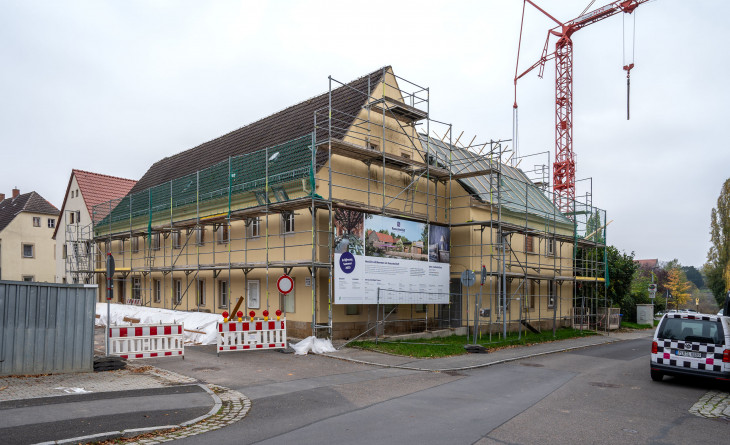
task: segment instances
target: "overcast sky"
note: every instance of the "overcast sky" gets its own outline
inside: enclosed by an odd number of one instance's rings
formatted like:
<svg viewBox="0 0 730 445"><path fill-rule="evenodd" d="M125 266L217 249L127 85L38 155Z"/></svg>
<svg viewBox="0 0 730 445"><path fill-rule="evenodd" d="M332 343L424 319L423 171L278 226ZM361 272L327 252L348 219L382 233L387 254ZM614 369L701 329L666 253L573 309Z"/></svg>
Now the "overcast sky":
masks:
<svg viewBox="0 0 730 445"><path fill-rule="evenodd" d="M456 135L464 131L463 140L510 139L513 131L513 85L522 1L296 1L0 1L0 191L8 196L15 185L23 192L35 190L60 209L71 168L137 179L156 161L212 139L328 89L327 75L346 82L388 64L398 75L430 88L432 118L453 123ZM626 82L623 67L623 18L620 14L574 33L574 150L577 156L577 179L592 177L593 204L608 211L608 242L638 258L679 259L683 265L702 265L709 247L709 217L724 180L730 177L730 148L727 141L729 91L727 46L730 42L730 1L656 0L636 9L635 67L632 72L631 121L626 120ZM554 151L554 65L549 61L543 80L530 73L518 85L520 154ZM551 21L527 7L520 66L526 68L539 57ZM578 17L589 1L538 0L539 4L561 21ZM577 194L585 193L588 181L582 181ZM530 164L548 162L544 155Z"/></svg>

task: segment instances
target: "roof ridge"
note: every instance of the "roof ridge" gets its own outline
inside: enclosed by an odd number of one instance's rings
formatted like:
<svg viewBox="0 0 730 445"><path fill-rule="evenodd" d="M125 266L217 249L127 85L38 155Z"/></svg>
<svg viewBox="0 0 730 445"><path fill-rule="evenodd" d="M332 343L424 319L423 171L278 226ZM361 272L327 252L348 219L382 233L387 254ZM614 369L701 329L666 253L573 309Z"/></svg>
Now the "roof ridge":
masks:
<svg viewBox="0 0 730 445"><path fill-rule="evenodd" d="M76 174L77 173L81 173L90 174L107 177L109 178L122 180L127 181L136 182L136 180L122 177L109 175L101 173L93 172L88 171L79 169L72 169L72 173Z"/></svg>
<svg viewBox="0 0 730 445"><path fill-rule="evenodd" d="M237 128L212 139L203 142L195 146L172 155L164 157L153 164L154 165L196 149L201 146L223 138L241 130L277 115L282 114L288 110L309 102L328 93L324 92L310 97L265 116L250 122ZM336 88L335 90L339 89L380 72L392 67L391 65L387 65L350 81L344 83Z"/></svg>

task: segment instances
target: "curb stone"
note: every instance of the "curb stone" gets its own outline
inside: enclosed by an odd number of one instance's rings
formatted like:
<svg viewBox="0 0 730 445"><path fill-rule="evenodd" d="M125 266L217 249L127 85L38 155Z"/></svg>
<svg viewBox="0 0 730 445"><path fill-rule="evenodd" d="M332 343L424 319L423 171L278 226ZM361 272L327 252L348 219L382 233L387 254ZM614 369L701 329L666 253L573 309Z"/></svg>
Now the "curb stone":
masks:
<svg viewBox="0 0 730 445"><path fill-rule="evenodd" d="M214 401L214 405L209 412L199 417L177 425L167 425L108 432L56 441L43 442L36 445L66 444L73 443L102 443L121 438L128 439L123 443L131 445L148 445L157 444L185 437L189 437L222 428L238 421L246 416L251 406L251 401L242 393L222 386L211 384L197 384L203 389L210 394ZM152 375L172 380L194 380L170 371L153 368L148 371ZM136 437L140 437L139 440L132 440Z"/></svg>

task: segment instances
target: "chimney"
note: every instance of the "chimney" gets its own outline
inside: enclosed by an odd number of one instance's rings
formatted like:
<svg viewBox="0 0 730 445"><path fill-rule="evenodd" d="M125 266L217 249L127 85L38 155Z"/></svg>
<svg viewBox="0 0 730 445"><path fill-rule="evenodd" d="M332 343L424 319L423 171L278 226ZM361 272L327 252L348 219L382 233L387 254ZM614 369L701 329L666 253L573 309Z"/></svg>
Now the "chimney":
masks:
<svg viewBox="0 0 730 445"><path fill-rule="evenodd" d="M12 189L12 196L13 198L17 198L19 196L20 192L20 191L17 187Z"/></svg>
<svg viewBox="0 0 730 445"><path fill-rule="evenodd" d="M5 199L5 195L4 193L0 193L0 202L1 202Z"/></svg>

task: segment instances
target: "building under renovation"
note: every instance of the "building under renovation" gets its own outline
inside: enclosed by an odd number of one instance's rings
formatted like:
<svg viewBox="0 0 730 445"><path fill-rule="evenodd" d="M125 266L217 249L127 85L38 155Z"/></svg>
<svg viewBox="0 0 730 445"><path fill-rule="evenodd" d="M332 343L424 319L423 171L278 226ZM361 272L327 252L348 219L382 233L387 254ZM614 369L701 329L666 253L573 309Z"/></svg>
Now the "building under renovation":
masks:
<svg viewBox="0 0 730 445"><path fill-rule="evenodd" d="M154 163L126 196L93 207L93 236L97 248L94 272L103 274L105 253L115 257L114 301L181 310L223 313L243 297L243 313L282 310L287 316L289 336L313 335L351 338L366 332L408 332L434 328L476 326L483 334L570 326L606 330L605 212L586 202L574 202L569 213L560 213L553 204L550 188L544 168L521 169L507 141L467 139L451 125L435 119L429 105L429 90L396 75L388 66L346 84L330 78L327 92L205 143ZM291 293L279 293L276 282L284 273L295 280Z"/></svg>

